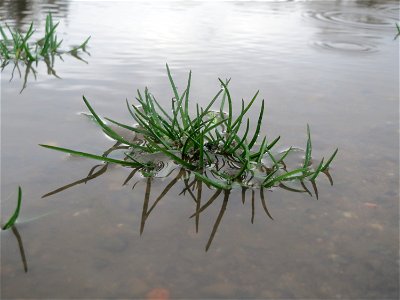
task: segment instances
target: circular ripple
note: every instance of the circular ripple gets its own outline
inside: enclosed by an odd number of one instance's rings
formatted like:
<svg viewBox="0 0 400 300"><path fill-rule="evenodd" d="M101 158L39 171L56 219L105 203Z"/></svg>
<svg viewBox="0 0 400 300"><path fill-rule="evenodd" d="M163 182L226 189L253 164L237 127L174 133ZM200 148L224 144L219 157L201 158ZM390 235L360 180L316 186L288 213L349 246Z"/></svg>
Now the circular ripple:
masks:
<svg viewBox="0 0 400 300"><path fill-rule="evenodd" d="M387 15L374 14L370 13L354 12L332 11L322 12L317 12L309 11L304 14L305 17L316 19L321 21L350 26L355 27L371 29L378 29L393 28L394 21L396 23L396 18L391 17Z"/></svg>
<svg viewBox="0 0 400 300"><path fill-rule="evenodd" d="M341 51L348 52L362 52L366 53L373 52L377 51L376 47L375 47L371 45L357 42L341 41L318 41L314 42L315 47L316 46L324 49Z"/></svg>

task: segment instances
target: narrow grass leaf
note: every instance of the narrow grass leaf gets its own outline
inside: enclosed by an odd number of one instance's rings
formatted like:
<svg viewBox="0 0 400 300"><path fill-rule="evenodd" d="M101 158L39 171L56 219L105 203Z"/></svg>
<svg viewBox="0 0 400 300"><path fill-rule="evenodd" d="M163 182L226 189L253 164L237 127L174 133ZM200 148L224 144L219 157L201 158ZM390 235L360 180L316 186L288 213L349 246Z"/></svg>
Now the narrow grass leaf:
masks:
<svg viewBox="0 0 400 300"><path fill-rule="evenodd" d="M39 144L39 146L50 149L62 152L69 153L69 154L93 159L98 160L105 162L107 162L119 164L124 166L137 167L141 167L141 164L139 164L135 162L131 162L117 159L110 158L103 156L96 155L84 152L77 151L65 148L53 146L49 145Z"/></svg>
<svg viewBox="0 0 400 300"><path fill-rule="evenodd" d="M18 188L18 195L17 206L13 214L3 227L3 228L1 229L6 230L12 227L15 223L16 222L20 212L22 199L22 190L20 186Z"/></svg>

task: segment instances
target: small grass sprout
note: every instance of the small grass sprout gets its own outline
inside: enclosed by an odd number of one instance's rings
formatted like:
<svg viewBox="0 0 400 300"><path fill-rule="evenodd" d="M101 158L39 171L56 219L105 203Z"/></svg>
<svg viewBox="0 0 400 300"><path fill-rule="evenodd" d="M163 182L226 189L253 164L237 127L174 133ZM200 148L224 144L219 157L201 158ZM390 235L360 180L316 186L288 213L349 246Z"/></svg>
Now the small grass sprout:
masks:
<svg viewBox="0 0 400 300"><path fill-rule="evenodd" d="M6 230L12 227L13 227L17 220L20 212L22 199L22 191L21 187L18 187L18 196L17 205L15 210L13 214L10 218L2 228L2 230Z"/></svg>
<svg viewBox="0 0 400 300"><path fill-rule="evenodd" d="M271 188L289 181L299 181L303 184L303 180L315 181L319 173L327 173L330 165L337 153L337 148L327 161L323 159L314 169L312 161L312 148L310 128L307 124L307 140L304 161L300 167L289 169L285 163L285 159L295 148L291 147L282 153L277 153L274 149L281 136L271 139L265 136L258 143L261 130L265 104L263 99L255 130L251 133L250 126L250 118L246 115L258 97L258 90L247 104L242 99L240 110L235 118L233 101L228 86L231 79L223 81L219 78L220 89L204 109L197 104L195 113L189 111L191 78L192 75L190 71L184 91L179 91L174 81L168 65L166 65L167 73L173 96L170 110L163 108L147 87L142 93L138 89L136 99L139 105L133 105L126 99L126 105L135 125L125 124L109 118L100 118L84 95L83 99L93 118L107 136L126 148L123 160L107 156L114 152L108 150L107 154L97 155L49 145L40 145L46 148L106 162L115 163L128 167L140 169L148 176L156 165L152 163L151 154L158 153L162 154L190 172L207 185L219 189L229 190L236 187L255 188ZM129 139L122 136L113 126L127 130L137 138ZM219 102L219 110L211 110Z"/></svg>

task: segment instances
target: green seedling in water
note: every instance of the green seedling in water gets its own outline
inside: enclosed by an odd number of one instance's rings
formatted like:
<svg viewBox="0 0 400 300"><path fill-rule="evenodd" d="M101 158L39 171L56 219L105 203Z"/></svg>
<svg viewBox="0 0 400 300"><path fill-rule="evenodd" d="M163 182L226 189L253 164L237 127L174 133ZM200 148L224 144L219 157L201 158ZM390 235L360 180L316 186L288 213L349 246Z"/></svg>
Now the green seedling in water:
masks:
<svg viewBox="0 0 400 300"><path fill-rule="evenodd" d="M1 36L0 45L0 57L3 67L9 60L14 60L15 62L22 61L26 63L37 61L41 59L45 60L54 55L60 55L68 53L76 57L79 50L85 51L88 42L90 38L90 36L80 45L68 51L62 50L61 49L62 40L58 40L56 32L59 22L54 24L51 12L46 17L44 37L35 42L30 42L35 30L32 22L27 32L23 33L17 29L12 29L6 24L4 29L4 27L0 25L0 32ZM6 33L6 28L9 34L8 36Z"/></svg>
<svg viewBox="0 0 400 300"><path fill-rule="evenodd" d="M10 228L14 225L18 218L20 211L21 207L22 195L22 191L21 187L18 187L18 197L17 206L13 214L7 222L2 228L4 230L6 230Z"/></svg>
<svg viewBox="0 0 400 300"><path fill-rule="evenodd" d="M329 179L328 169L337 153L337 149L326 162L322 160L315 169L312 165L312 148L310 129L307 125L307 141L304 161L301 167L291 170L287 169L284 159L293 151L294 147L277 154L273 149L281 137L270 139L263 137L261 144L257 143L261 129L264 110L264 99L262 103L255 130L250 133L250 121L246 114L255 102L259 92L257 91L248 104L241 102L241 110L235 119L233 109L233 102L228 87L230 80L219 80L221 88L206 107L202 108L197 105L195 115L189 112L191 76L191 71L187 81L186 89L179 93L167 64L167 74L174 96L171 102L171 110L164 109L146 87L143 93L138 90L136 99L139 105L133 105L126 101L128 110L136 124L132 125L124 124L109 118L102 118L98 115L85 97L83 99L92 116L93 120L99 125L105 134L127 149L124 159L113 158L108 156L112 151L102 155L97 155L49 145L40 145L47 148L110 163L114 163L128 167L142 169L148 178L154 165L150 157L146 162L146 155L160 153L194 174L196 178L208 185L220 189L228 190L240 186L248 188L270 188L288 181L299 181L303 184L304 179L313 182L320 173L326 173ZM140 139L128 139L117 132L111 125L127 130ZM211 110L212 106L220 99L219 111Z"/></svg>

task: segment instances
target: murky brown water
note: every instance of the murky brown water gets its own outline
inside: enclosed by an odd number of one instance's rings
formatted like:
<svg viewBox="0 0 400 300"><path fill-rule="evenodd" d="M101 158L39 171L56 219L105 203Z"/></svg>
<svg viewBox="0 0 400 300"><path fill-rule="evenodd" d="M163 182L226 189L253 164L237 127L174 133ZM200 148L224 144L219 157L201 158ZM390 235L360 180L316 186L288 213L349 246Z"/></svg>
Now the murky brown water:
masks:
<svg viewBox="0 0 400 300"><path fill-rule="evenodd" d="M12 68L8 67L1 73L1 201L2 221L14 210L17 186L22 185L24 196L20 220L16 227L24 250L27 268L25 273L16 235L11 231L1 231L1 297L49 299L86 298L146 298L158 291L172 298L352 298L397 299L399 295L399 55L399 42L392 39L396 34L395 22L400 20L398 1L369 1L231 2L134 2L0 1L0 20L24 29L32 19L39 24L50 9L61 22L59 32L66 45L77 44L91 34L89 55L82 56L88 63L66 56L55 61L54 68L62 80L47 74L46 65L38 63L36 80L30 73L24 92L20 93L23 83L17 72L10 83ZM200 216L199 229L196 234L195 218L188 219L196 211L196 204L188 192L180 195L186 184L180 179L157 204L150 214L145 214L173 177L152 180L147 209L144 203L145 193L150 187L142 178L132 191L136 176L126 185L122 184L131 171L114 165L97 178L46 198L40 197L56 188L85 177L96 162L68 156L38 147L38 143L49 143L99 153L113 144L80 112L86 111L82 98L84 93L100 114L124 121L130 118L125 105L125 97L133 100L136 89L149 86L158 99L168 102L172 96L165 71L167 61L179 85L185 85L188 70L193 70L192 98L204 106L219 88L217 78L232 77L231 88L239 107L241 98L249 99L258 88L266 103L264 134L281 135L280 148L292 145L305 147L307 122L311 126L315 158L329 155L338 146L340 150L332 169L334 186L323 176L318 181L319 201L305 193L295 193L285 190L264 191L267 206L274 220L268 219L257 192L252 202L250 190L243 205L240 189L232 191L228 202L224 202L223 192ZM215 192L203 187L202 204ZM206 248L219 218L220 222L208 252ZM260 101L254 108L255 115L260 106Z"/></svg>

